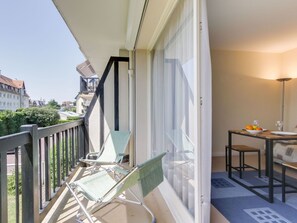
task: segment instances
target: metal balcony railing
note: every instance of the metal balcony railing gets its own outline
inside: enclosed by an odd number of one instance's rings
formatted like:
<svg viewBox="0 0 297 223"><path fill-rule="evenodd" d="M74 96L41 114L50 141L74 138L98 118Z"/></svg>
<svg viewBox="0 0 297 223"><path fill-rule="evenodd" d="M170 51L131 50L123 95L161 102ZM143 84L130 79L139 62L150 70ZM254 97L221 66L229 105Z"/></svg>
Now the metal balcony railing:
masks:
<svg viewBox="0 0 297 223"><path fill-rule="evenodd" d="M21 132L16 134L0 137L0 223L15 222L27 222L25 223L41 222L56 200L54 196L59 196L64 183L72 174L77 166L79 158L84 156L85 150L85 136L84 121L81 120L38 129L36 125L26 125L21 127ZM15 178L13 180L15 185L21 185L15 187L14 196L8 195L8 167L11 168L11 165L8 166L8 156L13 156L15 165L13 170ZM15 202L14 210L8 210L9 202Z"/></svg>

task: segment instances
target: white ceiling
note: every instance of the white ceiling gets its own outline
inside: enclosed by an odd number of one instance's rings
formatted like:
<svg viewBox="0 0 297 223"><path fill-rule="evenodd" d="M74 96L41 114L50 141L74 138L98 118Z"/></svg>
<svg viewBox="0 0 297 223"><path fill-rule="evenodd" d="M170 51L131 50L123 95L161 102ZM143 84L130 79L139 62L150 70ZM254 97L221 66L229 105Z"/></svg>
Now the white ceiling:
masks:
<svg viewBox="0 0 297 223"><path fill-rule="evenodd" d="M53 0L53 1L79 45L80 49L91 63L97 74L102 74L110 56L119 56L119 49L124 49L126 41L127 18L128 16L129 0L90 0L86 1L80 0Z"/></svg>
<svg viewBox="0 0 297 223"><path fill-rule="evenodd" d="M105 67L110 56L119 56L121 48L130 50L134 48L137 34L145 4L145 0L90 0L86 1L80 0L52 0L79 45L80 49L91 64L95 71L100 77ZM164 25L175 5L176 0L149 0L146 8L146 12L141 27L140 35L138 36L137 49L146 49L152 46L157 37L157 35Z"/></svg>
<svg viewBox="0 0 297 223"><path fill-rule="evenodd" d="M208 15L209 31L211 48L214 49L236 50L249 51L270 52L281 53L292 49L297 48L297 0L213 0L207 0Z"/></svg>

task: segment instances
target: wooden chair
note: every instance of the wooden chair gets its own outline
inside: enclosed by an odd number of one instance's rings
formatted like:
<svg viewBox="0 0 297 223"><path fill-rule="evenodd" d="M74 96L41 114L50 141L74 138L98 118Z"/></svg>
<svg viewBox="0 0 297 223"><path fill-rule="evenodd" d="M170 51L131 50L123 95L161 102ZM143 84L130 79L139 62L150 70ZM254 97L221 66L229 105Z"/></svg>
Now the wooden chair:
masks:
<svg viewBox="0 0 297 223"><path fill-rule="evenodd" d="M231 168L236 170L239 171L239 175L241 179L242 177L242 173L246 168L253 169L258 171L258 176L261 177L261 160L260 149L244 145L232 145L232 146L231 150L239 152L239 167L231 166ZM245 163L245 153L251 153L249 152L253 152L257 153L258 157L258 168L252 166ZM229 146L227 144L225 147L225 161L226 171L228 170L228 166L230 165L228 162L228 150Z"/></svg>
<svg viewBox="0 0 297 223"><path fill-rule="evenodd" d="M294 169L292 170L297 170L297 162L283 162L282 165L282 202L285 202L286 198L285 200L285 194L288 193L297 193L297 187L294 186L286 183L286 172L287 168ZM286 186L293 188L293 190L287 191L286 190Z"/></svg>

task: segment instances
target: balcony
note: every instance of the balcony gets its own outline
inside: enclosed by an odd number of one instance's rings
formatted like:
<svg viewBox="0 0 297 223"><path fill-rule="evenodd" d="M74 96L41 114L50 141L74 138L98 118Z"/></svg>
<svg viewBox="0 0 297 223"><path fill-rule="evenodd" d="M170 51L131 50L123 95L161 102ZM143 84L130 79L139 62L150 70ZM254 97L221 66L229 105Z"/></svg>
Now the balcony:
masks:
<svg viewBox="0 0 297 223"><path fill-rule="evenodd" d="M82 167L78 161L87 151L88 134L86 133L83 119L75 122L61 124L44 128L39 128L35 125L27 125L21 127L21 132L16 134L0 137L0 142L1 146L0 153L1 162L0 175L1 182L0 193L0 221L4 223L9 222L74 222L79 209L79 207L65 187L65 183L82 177L90 174L88 167ZM94 216L104 222L150 222L150 216L140 207L129 205L116 205L112 204L99 211ZM164 201L161 197L157 188L150 195L145 198L145 202L152 210L156 216L159 222L174 222L174 221ZM16 187L14 191L16 195L13 196L8 193L8 176L11 172L15 173L14 182L16 186L22 182L20 187ZM6 164L14 158L14 167Z"/></svg>

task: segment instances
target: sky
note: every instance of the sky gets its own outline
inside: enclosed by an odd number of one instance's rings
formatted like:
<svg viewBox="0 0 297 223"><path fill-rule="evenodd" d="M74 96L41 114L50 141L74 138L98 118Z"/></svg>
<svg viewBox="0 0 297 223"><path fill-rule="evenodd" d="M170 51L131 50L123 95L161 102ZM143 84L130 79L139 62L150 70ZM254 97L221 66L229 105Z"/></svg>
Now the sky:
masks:
<svg viewBox="0 0 297 223"><path fill-rule="evenodd" d="M13 79L24 80L27 92L31 99L36 100L45 99L47 102L53 99L61 103L64 101L74 101L79 91L79 74L76 70L76 66L86 60L79 49L80 48L51 0L0 0L0 66L1 74Z"/></svg>

